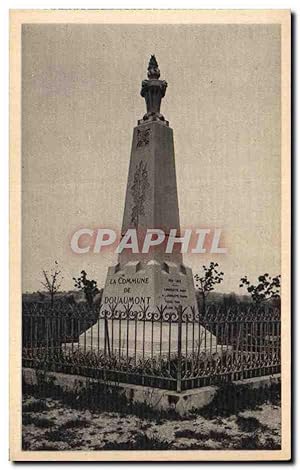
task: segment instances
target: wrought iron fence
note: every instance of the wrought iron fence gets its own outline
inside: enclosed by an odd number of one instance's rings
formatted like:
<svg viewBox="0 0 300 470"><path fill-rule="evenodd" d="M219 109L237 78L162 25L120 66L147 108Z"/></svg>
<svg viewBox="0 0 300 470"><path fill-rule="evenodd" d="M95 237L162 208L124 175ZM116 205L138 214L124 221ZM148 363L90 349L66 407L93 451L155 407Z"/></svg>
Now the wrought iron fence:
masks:
<svg viewBox="0 0 300 470"><path fill-rule="evenodd" d="M150 312L146 307L135 311L131 305L121 309L115 306L108 310L76 305L65 305L50 307L44 305L23 304L23 366L47 370L82 375L107 381L131 383L179 391L208 385L280 372L280 310L271 306L239 305L233 308L211 305L206 308L205 314L193 308L184 309L179 306L176 312L170 312L164 307L158 307L155 312Z"/></svg>

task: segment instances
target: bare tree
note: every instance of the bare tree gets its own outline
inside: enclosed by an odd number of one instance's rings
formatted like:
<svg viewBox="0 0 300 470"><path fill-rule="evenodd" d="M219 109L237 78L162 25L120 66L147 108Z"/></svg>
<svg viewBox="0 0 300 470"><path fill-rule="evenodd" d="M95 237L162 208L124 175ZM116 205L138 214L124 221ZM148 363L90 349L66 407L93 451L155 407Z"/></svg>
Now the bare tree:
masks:
<svg viewBox="0 0 300 470"><path fill-rule="evenodd" d="M218 263L211 262L208 267L204 265L202 267L203 271L203 275L195 274L194 278L196 282L196 286L200 293L202 298L203 310L205 314L206 302L206 298L209 293L214 290L216 285L221 283L223 280L224 273L218 270Z"/></svg>
<svg viewBox="0 0 300 470"><path fill-rule="evenodd" d="M41 281L42 286L49 292L50 296L51 307L53 307L54 303L54 297L55 295L59 290L61 286L63 280L63 276L61 275L61 271L58 266L58 262L56 261L55 260L54 267L50 272L45 270L42 271L44 277L44 281Z"/></svg>
<svg viewBox="0 0 300 470"><path fill-rule="evenodd" d="M272 277L268 273L258 276L258 280L257 284L251 284L246 275L240 279L240 288L245 287L250 295L253 301L257 304L274 299L280 299L280 275Z"/></svg>

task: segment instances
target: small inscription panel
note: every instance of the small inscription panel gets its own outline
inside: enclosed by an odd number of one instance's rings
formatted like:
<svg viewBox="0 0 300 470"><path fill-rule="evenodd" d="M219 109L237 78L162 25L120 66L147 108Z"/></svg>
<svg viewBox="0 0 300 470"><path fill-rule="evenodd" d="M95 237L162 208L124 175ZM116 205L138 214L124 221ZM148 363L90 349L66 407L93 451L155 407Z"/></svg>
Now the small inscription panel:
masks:
<svg viewBox="0 0 300 470"><path fill-rule="evenodd" d="M187 290L186 288L182 286L182 280L177 278L169 277L168 280L168 286L163 288L163 294L162 294L165 302L170 309L176 308L177 307L181 304L188 299Z"/></svg>

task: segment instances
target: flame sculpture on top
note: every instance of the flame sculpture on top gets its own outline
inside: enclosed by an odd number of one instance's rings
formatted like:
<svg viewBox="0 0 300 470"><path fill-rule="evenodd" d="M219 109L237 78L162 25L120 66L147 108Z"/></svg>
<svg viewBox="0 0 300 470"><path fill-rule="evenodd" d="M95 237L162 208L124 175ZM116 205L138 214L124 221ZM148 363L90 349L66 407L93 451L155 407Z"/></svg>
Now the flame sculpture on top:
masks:
<svg viewBox="0 0 300 470"><path fill-rule="evenodd" d="M158 65L155 55L151 55L148 67L148 74L147 72L148 79L142 81L141 96L145 98L147 110L147 113L143 117L143 119L138 121L138 125L144 122L155 121L163 121L167 126L168 123L160 112L161 101L165 94L167 86L167 82L163 80L159 80L160 75L160 71Z"/></svg>
<svg viewBox="0 0 300 470"><path fill-rule="evenodd" d="M118 254L117 263L109 267L103 292L97 328L92 326L80 336L79 343L85 346L90 343L92 348L98 348L100 335L100 344L107 344L109 339L112 351L134 356L151 357L160 350L160 355L177 353L177 342L173 340L176 334L178 338L179 325L176 332L179 307L192 309L193 315L199 315L192 272L191 268L183 263L183 257L178 241L180 234L180 225L174 149L173 131L160 112L161 101L165 94L167 86L166 81L160 80L160 73L155 56L152 54L148 67L148 78L142 82L141 96L146 100L147 112L134 129L133 134L120 242L122 249ZM193 325L193 336L185 327L186 337L186 351L192 351L194 346L194 338L199 338L199 352L206 348L202 338L206 337L204 327L198 322ZM150 233L149 249L144 252L133 248L135 238L138 247L144 239L146 234ZM157 238L151 237L163 233L165 243L157 242ZM129 333L129 321L133 319L135 334ZM210 346L216 345L215 337L210 333ZM170 324L174 331L171 336ZM170 250L164 249L170 245Z"/></svg>

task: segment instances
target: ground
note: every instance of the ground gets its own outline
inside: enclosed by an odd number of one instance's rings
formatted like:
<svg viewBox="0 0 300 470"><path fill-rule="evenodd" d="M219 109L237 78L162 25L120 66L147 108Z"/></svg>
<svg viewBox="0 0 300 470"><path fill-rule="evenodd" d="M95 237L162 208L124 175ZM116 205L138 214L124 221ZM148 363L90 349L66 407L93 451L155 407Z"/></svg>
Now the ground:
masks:
<svg viewBox="0 0 300 470"><path fill-rule="evenodd" d="M281 411L278 405L270 403L265 403L250 410L246 410L233 415L208 419L198 413L186 418L177 419L153 418L141 418L132 414L123 414L116 412L95 412L84 409L79 409L68 406L60 401L52 398L38 399L26 394L23 400L23 450L64 450L147 449L169 449L173 450L194 449L280 449L280 434Z"/></svg>

